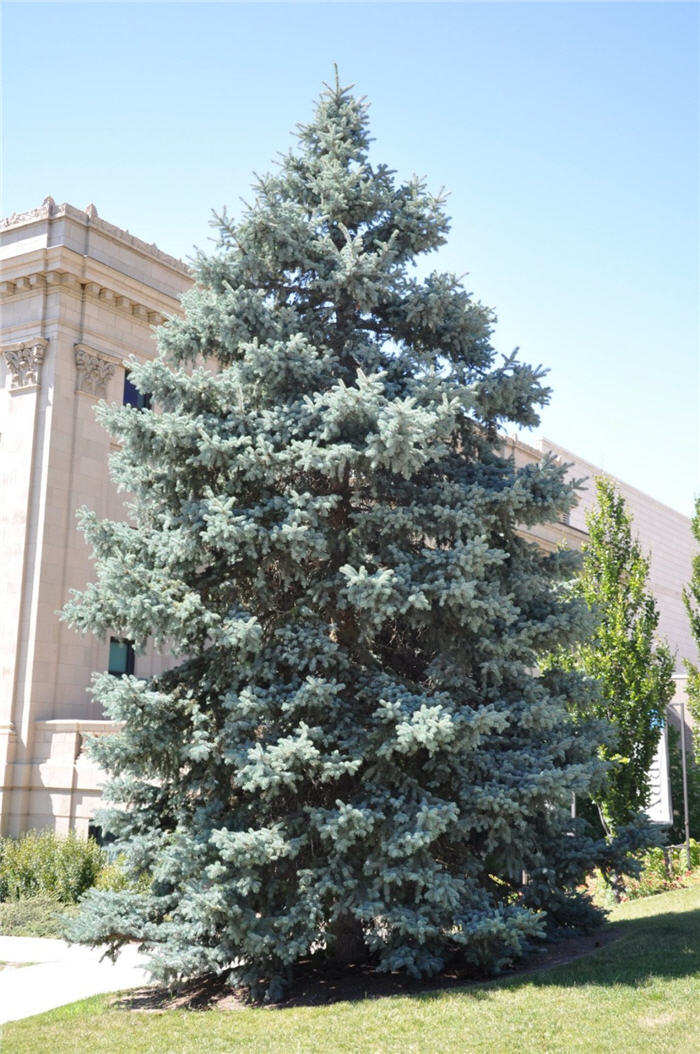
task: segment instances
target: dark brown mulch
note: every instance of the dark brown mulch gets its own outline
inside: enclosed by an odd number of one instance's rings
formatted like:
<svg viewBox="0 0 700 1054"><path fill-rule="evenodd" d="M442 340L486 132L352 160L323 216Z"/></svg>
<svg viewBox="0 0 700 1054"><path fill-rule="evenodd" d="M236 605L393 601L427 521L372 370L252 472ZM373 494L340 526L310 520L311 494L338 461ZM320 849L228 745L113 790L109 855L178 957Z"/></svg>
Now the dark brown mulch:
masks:
<svg viewBox="0 0 700 1054"><path fill-rule="evenodd" d="M491 979L464 971L447 971L426 981L418 981L401 974L375 974L370 967L351 965L343 970L321 969L311 959L298 965L295 981L284 1003L272 1004L267 1008L274 1009L324 1005L342 1001L354 1001L400 995L417 995L433 991L469 987ZM114 1002L119 1008L156 1013L172 1009L205 1010L237 1010L250 1006L243 992L233 989L218 977L212 976L187 983L176 990L150 987L136 990ZM568 938L551 944L519 961L516 966L497 975L499 980L530 974L570 963L618 939L620 934L614 928L606 927L593 934Z"/></svg>

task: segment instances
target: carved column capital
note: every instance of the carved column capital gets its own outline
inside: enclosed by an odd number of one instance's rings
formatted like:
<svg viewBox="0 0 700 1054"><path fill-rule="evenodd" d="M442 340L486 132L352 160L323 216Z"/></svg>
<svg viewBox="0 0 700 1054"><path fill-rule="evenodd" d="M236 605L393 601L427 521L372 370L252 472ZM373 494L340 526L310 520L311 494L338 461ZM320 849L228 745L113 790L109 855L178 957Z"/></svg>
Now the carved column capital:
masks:
<svg viewBox="0 0 700 1054"><path fill-rule="evenodd" d="M115 370L115 364L83 344L76 344L74 347L77 372L76 390L101 398L105 398L107 393L107 385Z"/></svg>
<svg viewBox="0 0 700 1054"><path fill-rule="evenodd" d="M48 342L45 338L33 338L2 347L1 352L4 356L11 374L11 390L34 388L40 386L40 372Z"/></svg>

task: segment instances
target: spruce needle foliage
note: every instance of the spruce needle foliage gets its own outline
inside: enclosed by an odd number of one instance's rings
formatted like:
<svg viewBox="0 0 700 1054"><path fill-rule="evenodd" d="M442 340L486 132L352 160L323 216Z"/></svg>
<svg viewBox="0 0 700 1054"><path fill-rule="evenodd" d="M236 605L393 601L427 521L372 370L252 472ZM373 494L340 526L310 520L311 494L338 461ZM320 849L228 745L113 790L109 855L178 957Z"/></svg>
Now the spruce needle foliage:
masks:
<svg viewBox="0 0 700 1054"><path fill-rule="evenodd" d="M70 602L66 615L77 630L153 643L171 655L169 670L154 678L95 676L94 694L123 731L94 742L93 753L110 776L105 823L134 873L151 875L148 891L94 892L87 901L76 935L84 941L142 939L152 950L156 976L174 978L227 969L256 995L278 998L299 959L314 954L427 977L454 961L492 971L522 952L528 941L583 907L573 889L591 858L593 842L575 833L568 809L572 792L590 793L602 777L599 724L571 723L569 707L586 705L586 678L556 668L537 674L537 654L580 638L586 607L561 588L575 568L572 553L545 553L522 538L517 529L560 517L575 501L562 467L550 459L517 470L498 436L503 426L530 427L548 396L542 372L511 357L498 362L490 341L494 315L448 274L415 275L414 262L443 244L448 227L442 204L417 178L402 184L386 165L370 163L367 106L338 84L322 93L312 123L299 127L297 148L255 186L255 201L237 222L221 214L217 252L196 258L196 286L183 299L185 314L159 329L159 357L132 369L131 379L152 397L154 411L101 405L98 416L121 444L111 466L117 483L133 495L132 524L101 521L84 510L81 525L96 557L96 580Z"/></svg>

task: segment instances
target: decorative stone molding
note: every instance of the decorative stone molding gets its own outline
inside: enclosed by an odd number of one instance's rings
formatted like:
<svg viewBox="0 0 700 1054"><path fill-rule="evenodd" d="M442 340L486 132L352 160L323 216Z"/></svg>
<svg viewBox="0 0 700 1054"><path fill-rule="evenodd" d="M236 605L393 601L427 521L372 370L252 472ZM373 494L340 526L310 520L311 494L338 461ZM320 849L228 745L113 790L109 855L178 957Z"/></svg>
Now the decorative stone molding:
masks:
<svg viewBox="0 0 700 1054"><path fill-rule="evenodd" d="M11 384L11 390L20 390L34 388L40 386L40 377L41 367L48 344L47 340L43 338L34 338L8 345L1 349L6 361L12 377Z"/></svg>
<svg viewBox="0 0 700 1054"><path fill-rule="evenodd" d="M44 219L54 214L56 210L55 203L51 197L46 197L42 206L20 213L12 213L11 215L0 220L0 229L7 229L37 220Z"/></svg>
<svg viewBox="0 0 700 1054"><path fill-rule="evenodd" d="M108 383L114 373L116 365L82 343L74 346L77 373L76 390L100 398L106 398Z"/></svg>
<svg viewBox="0 0 700 1054"><path fill-rule="evenodd" d="M162 251L153 243L147 243L124 230L100 218L94 204L90 203L84 211L74 207L67 203L56 205L51 197L47 197L40 207L20 213L14 213L8 217L0 219L0 230L6 230L44 219L66 217L85 223L90 222L91 226L103 232L116 240L133 247L177 271L182 274L189 275L191 271L184 262Z"/></svg>
<svg viewBox="0 0 700 1054"><path fill-rule="evenodd" d="M37 272L5 281L0 282L0 297L7 298L41 289L45 286L52 290L59 286L70 291L78 297L84 292L87 299L98 300L121 314L125 314L151 326L159 326L165 321L167 316L131 299L100 283L93 281L83 282L78 275L65 271L54 270L45 272Z"/></svg>

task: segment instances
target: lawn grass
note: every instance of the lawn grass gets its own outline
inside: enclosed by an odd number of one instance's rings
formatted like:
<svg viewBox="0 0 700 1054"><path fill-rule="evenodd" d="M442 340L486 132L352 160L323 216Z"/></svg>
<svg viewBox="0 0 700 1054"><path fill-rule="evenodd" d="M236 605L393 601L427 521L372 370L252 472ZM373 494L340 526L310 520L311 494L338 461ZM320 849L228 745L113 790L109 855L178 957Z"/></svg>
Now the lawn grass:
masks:
<svg viewBox="0 0 700 1054"><path fill-rule="evenodd" d="M664 1054L700 1050L700 886L696 886L620 905L611 915L621 939L568 966L469 988L314 1007L220 1011L182 1011L137 1012L114 1008L112 996L100 996L30 1019L6 1025L0 1035L1 1054L33 1054L44 1050L57 1054L277 1054L457 1054Z"/></svg>

